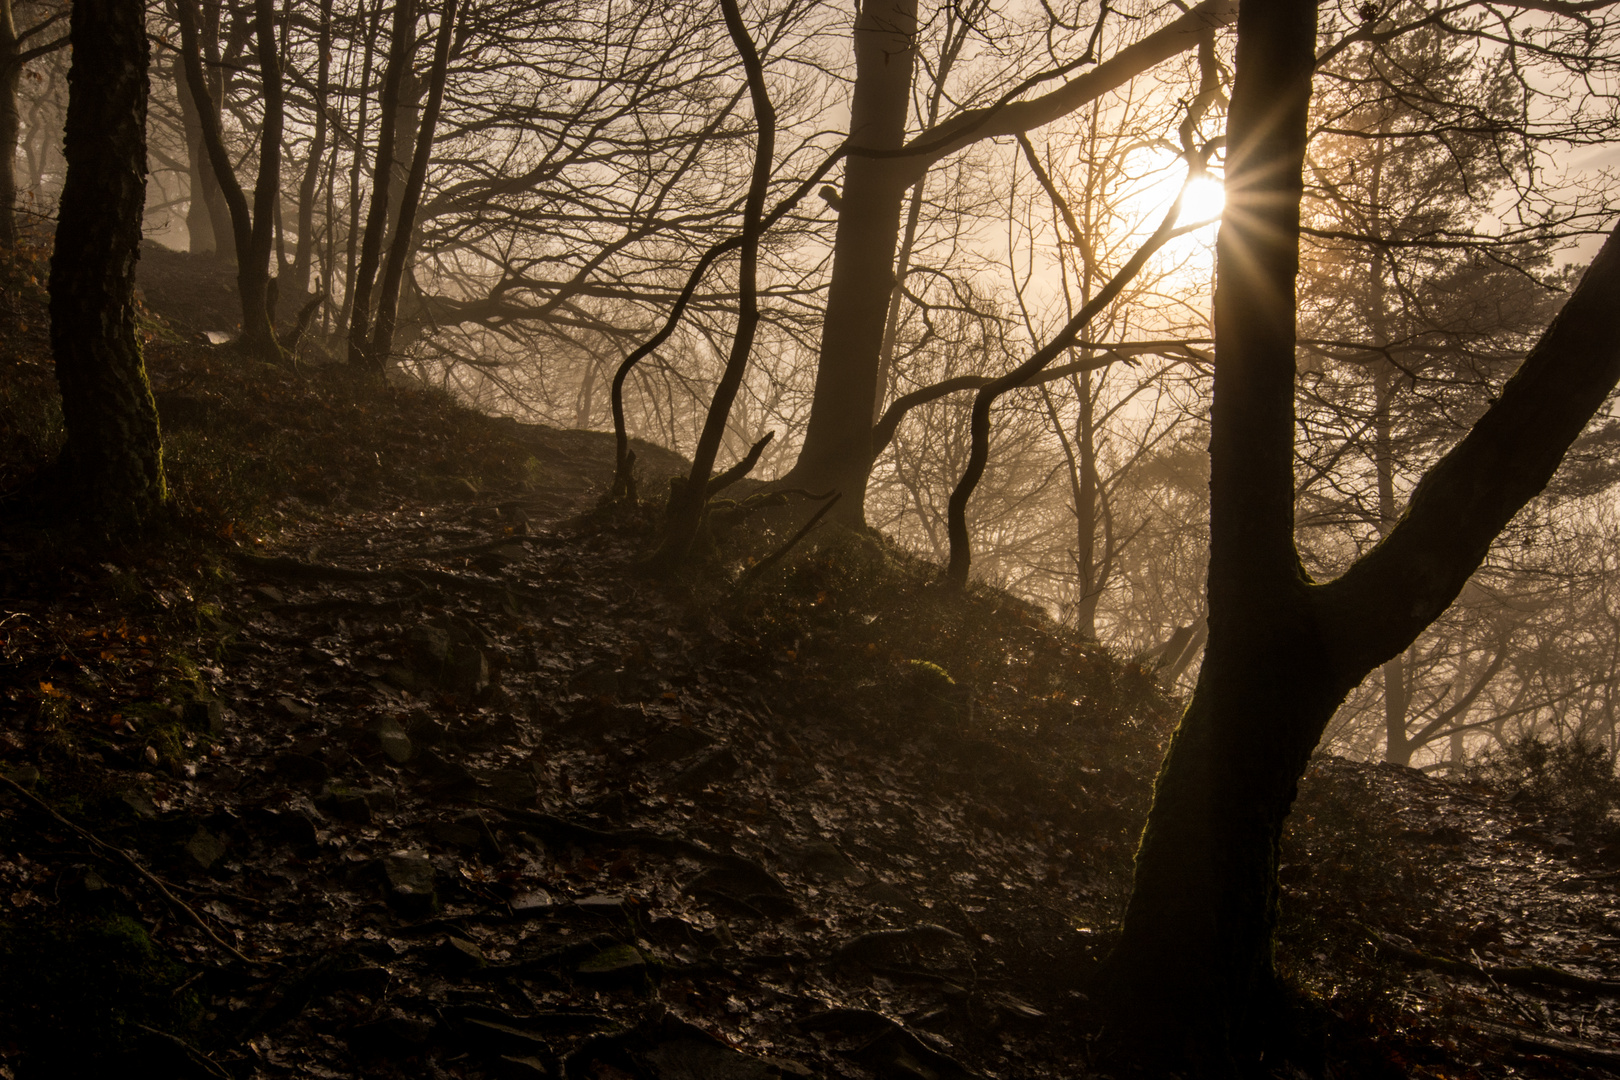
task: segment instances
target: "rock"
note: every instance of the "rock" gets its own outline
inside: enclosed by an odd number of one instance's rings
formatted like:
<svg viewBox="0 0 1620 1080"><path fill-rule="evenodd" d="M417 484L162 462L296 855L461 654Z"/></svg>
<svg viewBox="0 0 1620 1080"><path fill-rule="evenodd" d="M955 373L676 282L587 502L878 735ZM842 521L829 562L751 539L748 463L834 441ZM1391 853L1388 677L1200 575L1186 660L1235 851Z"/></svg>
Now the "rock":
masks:
<svg viewBox="0 0 1620 1080"><path fill-rule="evenodd" d="M394 664L384 668L381 682L373 683L380 688L390 688L415 693L420 692L425 682L412 670L402 665Z"/></svg>
<svg viewBox="0 0 1620 1080"><path fill-rule="evenodd" d="M413 672L422 682L465 697L472 697L488 686L488 662L475 642L475 636L459 624L451 632L431 626L418 626L407 635L405 649ZM483 637L481 630L477 636Z"/></svg>
<svg viewBox="0 0 1620 1080"><path fill-rule="evenodd" d="M277 705L291 718L297 720L304 720L309 718L313 711L310 706L290 696L284 695L275 699Z"/></svg>
<svg viewBox="0 0 1620 1080"><path fill-rule="evenodd" d="M131 789L120 794L119 798L138 818L151 819L158 817L158 812L154 803L145 793L136 789Z"/></svg>
<svg viewBox="0 0 1620 1080"><path fill-rule="evenodd" d="M199 867L206 871L224 855L225 847L223 841L200 825L191 838L185 843L184 848Z"/></svg>
<svg viewBox="0 0 1620 1080"><path fill-rule="evenodd" d="M638 950L629 944L616 944L600 950L579 964L575 973L583 981L605 986L615 986L641 982L646 978L648 971L647 958Z"/></svg>
<svg viewBox="0 0 1620 1080"><path fill-rule="evenodd" d="M595 894L576 901L576 906L582 911L587 913L612 917L625 916L632 906L622 897L605 894Z"/></svg>
<svg viewBox="0 0 1620 1080"><path fill-rule="evenodd" d="M437 681L447 658L450 645L450 638L447 632L436 627L423 625L413 628L407 635L405 641L405 651L408 661L413 668L431 681Z"/></svg>
<svg viewBox="0 0 1620 1080"><path fill-rule="evenodd" d="M435 872L431 862L424 853L411 851L395 851L381 860L389 891L389 899L405 914L412 917L422 917L437 910L439 902L435 887Z"/></svg>
<svg viewBox="0 0 1620 1080"><path fill-rule="evenodd" d="M435 953L435 959L441 969L453 974L462 975L478 970L486 966L487 961L481 949L475 943L453 936L448 936Z"/></svg>
<svg viewBox="0 0 1620 1080"><path fill-rule="evenodd" d="M544 889L533 888L516 892L508 902L513 915L519 918L531 918L550 913L557 907L557 899Z"/></svg>
<svg viewBox="0 0 1620 1080"><path fill-rule="evenodd" d="M384 755L397 764L404 764L410 760L414 752L412 741L397 721L391 718L386 718L379 722L376 732L378 743Z"/></svg>

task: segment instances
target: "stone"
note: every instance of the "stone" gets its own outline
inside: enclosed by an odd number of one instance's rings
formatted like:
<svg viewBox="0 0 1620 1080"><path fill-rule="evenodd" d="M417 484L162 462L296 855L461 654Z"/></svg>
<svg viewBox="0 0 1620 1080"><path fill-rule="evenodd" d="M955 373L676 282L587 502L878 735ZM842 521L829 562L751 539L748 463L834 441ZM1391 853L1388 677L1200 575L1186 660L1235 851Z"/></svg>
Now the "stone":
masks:
<svg viewBox="0 0 1620 1080"><path fill-rule="evenodd" d="M157 818L158 814L155 804L144 792L133 789L121 793L120 799L137 817L147 819Z"/></svg>
<svg viewBox="0 0 1620 1080"><path fill-rule="evenodd" d="M576 905L582 912L605 916L622 916L628 913L629 906L623 897L605 894L595 894L576 901Z"/></svg>
<svg viewBox="0 0 1620 1080"><path fill-rule="evenodd" d="M437 910L439 901L435 886L435 872L431 862L426 855L420 852L401 850L387 855L381 861L389 892L389 899L405 914L415 917L425 916Z"/></svg>
<svg viewBox="0 0 1620 1080"><path fill-rule="evenodd" d="M403 765L410 760L414 752L412 741L396 720L387 717L378 723L376 733L379 746L385 756L395 763Z"/></svg>
<svg viewBox="0 0 1620 1080"><path fill-rule="evenodd" d="M547 914L557 907L557 899L545 890L536 888L517 891L508 902L513 915L519 918L531 918Z"/></svg>
<svg viewBox="0 0 1620 1080"><path fill-rule="evenodd" d="M576 969L576 974L584 981L606 986L634 983L642 981L647 975L648 964L645 956L633 946L626 944L616 944L600 950L580 963Z"/></svg>
<svg viewBox="0 0 1620 1080"><path fill-rule="evenodd" d="M185 843L184 848L198 866L206 871L225 854L225 846L223 841L200 825L191 838Z"/></svg>
<svg viewBox="0 0 1620 1080"><path fill-rule="evenodd" d="M453 936L448 936L435 953L435 958L442 969L453 974L467 974L485 967L487 961L481 949L475 943Z"/></svg>

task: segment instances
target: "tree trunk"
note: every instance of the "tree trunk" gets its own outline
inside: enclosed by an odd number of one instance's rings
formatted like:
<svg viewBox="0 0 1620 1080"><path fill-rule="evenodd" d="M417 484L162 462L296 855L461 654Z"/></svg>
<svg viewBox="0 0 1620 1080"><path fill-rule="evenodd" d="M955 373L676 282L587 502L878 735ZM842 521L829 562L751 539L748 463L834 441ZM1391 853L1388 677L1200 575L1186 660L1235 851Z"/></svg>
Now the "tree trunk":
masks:
<svg viewBox="0 0 1620 1080"><path fill-rule="evenodd" d="M292 291L301 306L308 292L315 255L314 214L321 163L327 151L326 139L329 120L330 62L332 0L321 0L318 43L318 67L314 108L315 116L309 151L299 189L297 215L297 235L292 271Z"/></svg>
<svg viewBox="0 0 1620 1080"><path fill-rule="evenodd" d="M0 248L11 248L17 241L15 210L17 191L15 175L15 157L20 131L18 97L22 68L20 43L14 19L11 0L0 0Z"/></svg>
<svg viewBox="0 0 1620 1080"><path fill-rule="evenodd" d="M279 198L281 135L284 119L278 43L271 0L255 0L255 31L263 101L258 178L251 207L236 175L225 143L215 101L203 71L203 54L198 32L195 0L179 0L176 6L181 30L183 59L187 84L198 110L210 164L229 208L238 266L238 285L242 309L242 332L237 346L245 353L270 363L285 360L271 322L269 262L274 235L274 210Z"/></svg>
<svg viewBox="0 0 1620 1080"><path fill-rule="evenodd" d="M1254 1063L1274 987L1272 936L1277 914L1279 838L1307 760L1338 703L1368 673L1403 650L1455 599L1501 529L1550 479L1567 449L1620 380L1620 343L1612 332L1612 312L1620 301L1620 233L1611 235L1567 303L1486 414L1413 490L1405 513L1383 540L1333 583L1312 584L1302 570L1293 541L1294 283L1306 115L1313 62L1315 5L1292 0L1244 0L1239 16L1237 63L1228 127L1227 212L1217 247L1216 352L1211 430L1209 640L1197 687L1167 752L1141 843L1121 938L1105 973L1118 1030L1140 1056L1202 1075L1223 1075Z"/></svg>
<svg viewBox="0 0 1620 1080"><path fill-rule="evenodd" d="M65 138L66 172L50 273L51 337L67 435L59 466L81 506L112 528L138 528L154 519L166 497L157 415L136 335L134 292L146 183L146 122L149 59L144 6L121 0L74 0L71 18L73 54Z"/></svg>
<svg viewBox="0 0 1620 1080"><path fill-rule="evenodd" d="M189 85L183 54L174 58L174 79L187 144L190 200L187 214L188 250L194 254L216 254L233 262L236 257L236 246L229 206L210 161L205 139L204 109L211 110L213 123L219 123L218 109L225 92L223 73L219 63L219 35L220 11L218 3L209 3L204 8L198 34L200 69L209 95L201 104Z"/></svg>
<svg viewBox="0 0 1620 1080"><path fill-rule="evenodd" d="M391 358L402 277L412 245L415 221L425 181L444 92L458 11L456 0L444 0L433 60L427 85L427 99L419 120L416 144L399 198L399 208L377 298L377 312L370 352L374 365L387 365Z"/></svg>
<svg viewBox="0 0 1620 1080"><path fill-rule="evenodd" d="M1328 660L1293 541L1294 307L1299 205L1315 30L1315 4L1297 0L1243 0L1238 17L1237 71L1228 120L1227 215L1217 242L1218 282L1215 303L1217 350L1211 420L1211 500L1208 641L1197 687L1167 752L1140 847L1120 944L1109 962L1112 996L1139 1052L1207 1075L1225 1074L1248 1055L1270 999L1280 834L1309 754L1345 691Z"/></svg>
<svg viewBox="0 0 1620 1080"><path fill-rule="evenodd" d="M846 165L812 410L800 456L787 483L815 490L840 490L839 515L858 520L863 518L865 487L870 470L873 418L876 407L878 364L894 281L893 275L904 192L912 181L893 161L852 154ZM851 105L849 142L865 149L892 150L903 145L916 50L917 0L872 0L860 8L854 27L856 78Z"/></svg>
<svg viewBox="0 0 1620 1080"><path fill-rule="evenodd" d="M914 137L905 156L872 158L858 150L892 151L902 148L916 50L917 0L873 0L859 6L855 29L856 80L851 102L850 143L857 148L847 160L812 408L799 458L783 485L841 492L838 516L863 521L865 488L875 454L873 433L883 337L894 280L895 258L904 195L938 160L985 139L1029 130L1057 119L1098 98L1169 57L1193 47L1211 28L1231 21L1231 0L1206 0L1118 53L1039 97L989 108L964 110Z"/></svg>
<svg viewBox="0 0 1620 1080"><path fill-rule="evenodd" d="M389 215L389 194L395 154L395 142L401 83L414 51L415 15L414 0L399 0L395 11L387 70L384 74L377 124L378 144L373 177L373 189L357 266L350 284L348 363L352 365L378 366L377 358L371 356L367 338L372 318L371 307L376 275Z"/></svg>

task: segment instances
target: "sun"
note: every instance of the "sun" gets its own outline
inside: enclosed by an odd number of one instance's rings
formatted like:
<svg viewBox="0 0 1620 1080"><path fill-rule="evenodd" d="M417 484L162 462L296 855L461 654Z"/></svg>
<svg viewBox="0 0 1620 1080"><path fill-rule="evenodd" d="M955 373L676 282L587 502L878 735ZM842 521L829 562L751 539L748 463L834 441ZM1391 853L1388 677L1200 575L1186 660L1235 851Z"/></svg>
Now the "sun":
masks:
<svg viewBox="0 0 1620 1080"><path fill-rule="evenodd" d="M1211 177L1196 177L1187 183L1176 225L1181 226L1216 220L1221 214L1225 200L1223 183Z"/></svg>

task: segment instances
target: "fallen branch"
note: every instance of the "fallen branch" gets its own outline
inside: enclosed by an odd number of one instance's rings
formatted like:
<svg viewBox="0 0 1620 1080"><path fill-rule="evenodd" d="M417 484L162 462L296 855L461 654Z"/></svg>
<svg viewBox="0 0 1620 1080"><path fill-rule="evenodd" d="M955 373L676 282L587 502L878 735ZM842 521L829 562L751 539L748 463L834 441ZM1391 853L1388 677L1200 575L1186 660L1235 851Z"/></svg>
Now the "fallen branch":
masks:
<svg viewBox="0 0 1620 1080"><path fill-rule="evenodd" d="M1486 965L1425 953L1396 944L1369 927L1361 926L1363 931L1379 951L1413 965L1448 974L1523 987L1553 987L1604 996L1620 996L1620 980L1595 979L1542 964L1516 965Z"/></svg>
<svg viewBox="0 0 1620 1080"><path fill-rule="evenodd" d="M1531 1052L1554 1055L1585 1064L1610 1069L1620 1068L1620 1051L1568 1037L1533 1033L1514 1027L1470 1019L1469 1024L1482 1032L1505 1039L1519 1049Z"/></svg>
<svg viewBox="0 0 1620 1080"><path fill-rule="evenodd" d="M130 867L156 889L167 902L193 922L207 937L237 960L250 965L266 964L270 961L250 958L235 947L218 936L197 912L174 894L162 879L147 869L128 851L104 841L94 834L64 817L47 803L7 776L0 774L0 781L31 805L80 837L98 851L116 857Z"/></svg>

